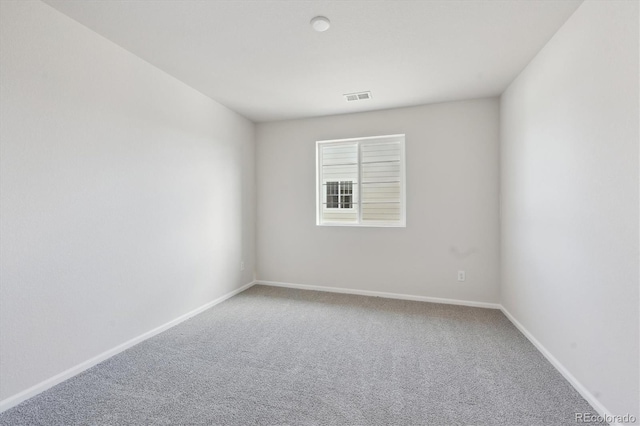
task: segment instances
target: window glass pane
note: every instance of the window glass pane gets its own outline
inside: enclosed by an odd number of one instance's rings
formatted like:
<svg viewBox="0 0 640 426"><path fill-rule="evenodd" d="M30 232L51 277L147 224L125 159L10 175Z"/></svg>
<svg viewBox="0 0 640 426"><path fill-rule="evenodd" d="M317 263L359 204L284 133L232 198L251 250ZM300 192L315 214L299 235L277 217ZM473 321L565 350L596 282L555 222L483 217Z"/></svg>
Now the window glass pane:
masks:
<svg viewBox="0 0 640 426"><path fill-rule="evenodd" d="M361 147L362 163L379 163L393 161L400 161L401 151L401 147L399 142L380 143L372 142L362 142Z"/></svg>
<svg viewBox="0 0 640 426"><path fill-rule="evenodd" d="M361 174L362 180L362 222L387 222L394 223L401 220L401 202L402 198L401 187L401 148L400 143L394 142L392 143L375 143L362 145L362 170Z"/></svg>
<svg viewBox="0 0 640 426"><path fill-rule="evenodd" d="M326 182L326 208L339 208L339 182Z"/></svg>
<svg viewBox="0 0 640 426"><path fill-rule="evenodd" d="M343 144L323 146L322 149L322 164L325 166L351 164L357 164L358 160L357 144L349 143L351 144Z"/></svg>
<svg viewBox="0 0 640 426"><path fill-rule="evenodd" d="M349 164L347 165L325 165L322 170L324 181L356 181L358 173L358 168L357 164Z"/></svg>
<svg viewBox="0 0 640 426"><path fill-rule="evenodd" d="M343 208L353 208L352 203L353 183L350 181L341 181L340 184L341 201L342 199L341 206Z"/></svg>
<svg viewBox="0 0 640 426"><path fill-rule="evenodd" d="M348 223L354 224L357 223L357 212L352 209L348 210L338 209L329 209L324 211L323 212L323 220L327 222Z"/></svg>
<svg viewBox="0 0 640 426"><path fill-rule="evenodd" d="M396 222L400 220L400 203L371 203L362 205L362 217L363 221L369 221L384 222L388 221L392 222Z"/></svg>
<svg viewBox="0 0 640 426"><path fill-rule="evenodd" d="M392 201L399 202L401 199L401 191L400 182L371 182L367 183L363 183L361 188L362 192L362 203L379 202L385 202Z"/></svg>

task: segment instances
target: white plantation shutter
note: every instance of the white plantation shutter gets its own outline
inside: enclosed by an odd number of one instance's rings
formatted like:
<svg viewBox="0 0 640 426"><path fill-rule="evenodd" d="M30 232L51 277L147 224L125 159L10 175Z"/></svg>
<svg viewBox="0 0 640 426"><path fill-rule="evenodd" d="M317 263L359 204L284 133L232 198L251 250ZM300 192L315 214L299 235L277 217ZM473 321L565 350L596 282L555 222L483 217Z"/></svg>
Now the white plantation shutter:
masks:
<svg viewBox="0 0 640 426"><path fill-rule="evenodd" d="M367 138L317 142L317 158L318 204L317 225L386 226L405 226L405 205L404 134Z"/></svg>

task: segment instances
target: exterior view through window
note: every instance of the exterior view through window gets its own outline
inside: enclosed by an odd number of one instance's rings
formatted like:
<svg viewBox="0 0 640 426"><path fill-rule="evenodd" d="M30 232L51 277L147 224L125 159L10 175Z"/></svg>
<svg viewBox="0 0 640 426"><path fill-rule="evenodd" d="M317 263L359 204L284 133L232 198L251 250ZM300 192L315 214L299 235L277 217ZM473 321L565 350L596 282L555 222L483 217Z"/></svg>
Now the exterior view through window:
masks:
<svg viewBox="0 0 640 426"><path fill-rule="evenodd" d="M353 181L336 181L334 182L327 182L326 207L329 209L350 209L354 206L352 205L353 187Z"/></svg>

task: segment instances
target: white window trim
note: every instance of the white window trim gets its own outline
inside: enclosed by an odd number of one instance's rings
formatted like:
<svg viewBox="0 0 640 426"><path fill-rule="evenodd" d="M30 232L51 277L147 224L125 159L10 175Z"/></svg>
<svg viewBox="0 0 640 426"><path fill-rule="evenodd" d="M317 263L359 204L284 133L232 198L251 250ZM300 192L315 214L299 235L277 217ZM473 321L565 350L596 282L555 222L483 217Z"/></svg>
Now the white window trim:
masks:
<svg viewBox="0 0 640 426"><path fill-rule="evenodd" d="M395 134L391 135L326 140L316 141L316 226L329 226L334 227L338 226L355 227L385 227L402 228L406 227L406 163L405 152L406 134ZM360 142L364 141L369 142L378 140L380 143L389 142L384 140L402 138L400 145L400 210L400 220L396 223L368 221L362 224L361 187L361 154ZM322 222L322 212L323 204L321 198L323 181L321 164L320 147L333 144L337 145L352 142L357 144L358 158L357 197L354 202L357 207L358 217L356 223L334 222ZM353 209L344 209L345 212Z"/></svg>

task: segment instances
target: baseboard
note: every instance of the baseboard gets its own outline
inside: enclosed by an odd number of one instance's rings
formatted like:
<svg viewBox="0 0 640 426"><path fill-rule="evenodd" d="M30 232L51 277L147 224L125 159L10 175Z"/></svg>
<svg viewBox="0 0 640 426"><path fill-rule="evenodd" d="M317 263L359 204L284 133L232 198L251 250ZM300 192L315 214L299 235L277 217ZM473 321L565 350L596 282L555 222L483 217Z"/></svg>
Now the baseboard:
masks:
<svg viewBox="0 0 640 426"><path fill-rule="evenodd" d="M403 294L384 292L344 288L309 285L260 280L256 280L255 284L262 285L317 291L358 295L405 300L418 301L434 303L458 305L494 309L500 309L501 305L494 303L482 302L422 296Z"/></svg>
<svg viewBox="0 0 640 426"><path fill-rule="evenodd" d="M203 305L177 318L123 343L73 367L27 389L17 394L0 401L0 413L1 413L40 393L88 369L113 356L176 325L220 303L253 286L257 281L253 281L245 285Z"/></svg>
<svg viewBox="0 0 640 426"><path fill-rule="evenodd" d="M502 305L493 303L470 301L373 291L355 289L298 284L259 280L255 280L181 316L94 357L0 402L0 413L5 411L38 394L80 373L119 353L176 325L216 305L257 284L298 289L368 296L395 299L457 305L495 309L499 309L514 325L543 355L603 418L612 417L611 412L604 407L543 345ZM616 423L611 423L612 426L619 425Z"/></svg>
<svg viewBox="0 0 640 426"><path fill-rule="evenodd" d="M513 324L544 356L562 375L591 406L596 410L599 415L606 419L607 417L611 418L612 416L611 412L606 409L594 395L589 392L585 386L573 376L563 364L552 355L550 351L545 348L507 309L503 306L500 306L500 309L503 313ZM611 426L619 425L617 423L611 423Z"/></svg>
<svg viewBox="0 0 640 426"><path fill-rule="evenodd" d="M297 289L328 292L369 296L396 299L418 301L495 309L499 309L514 325L545 357L598 413L601 416L606 419L612 417L611 412L604 407L597 398L592 395L550 352L505 308L501 304L440 298L383 292L344 288L309 285L280 282L260 280L256 280L254 284ZM611 426L617 426L619 423L611 423Z"/></svg>

